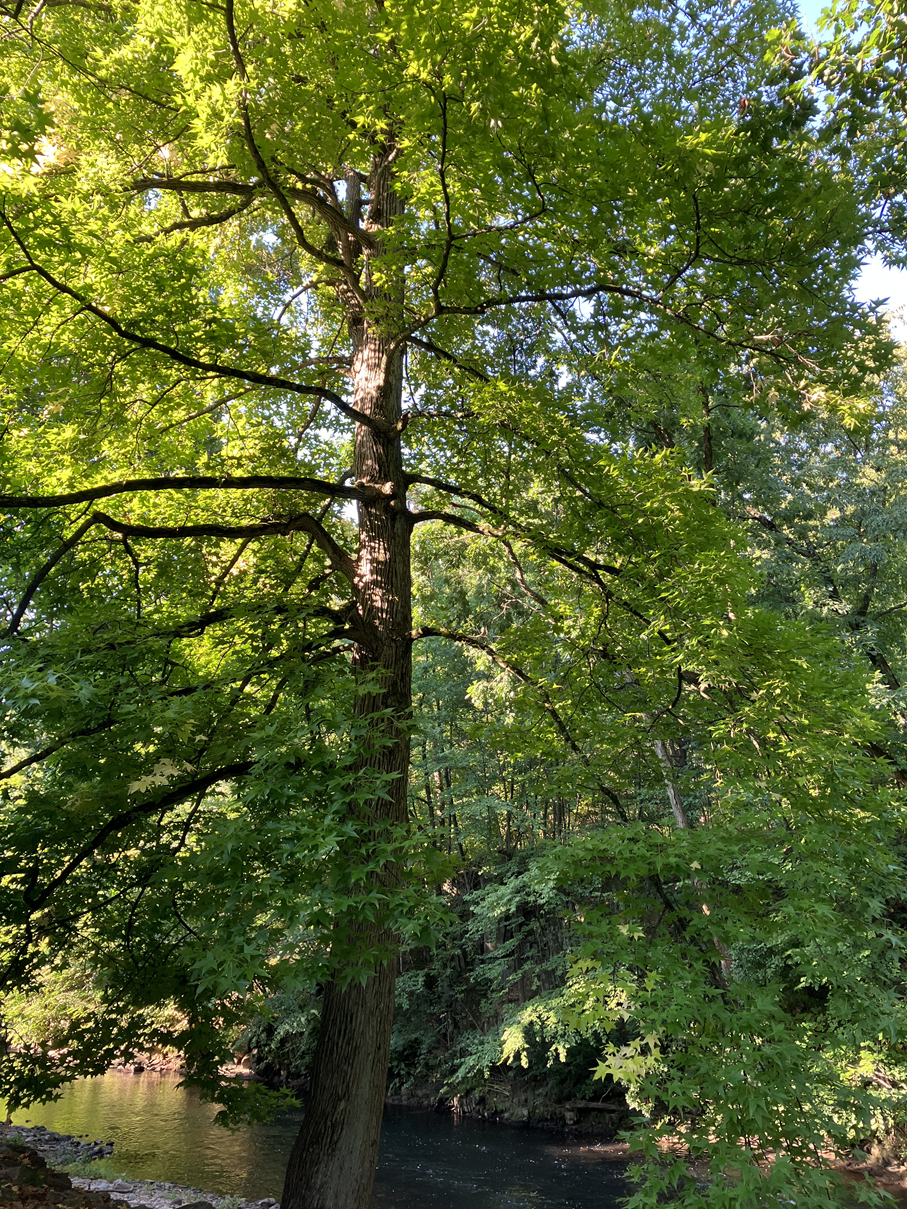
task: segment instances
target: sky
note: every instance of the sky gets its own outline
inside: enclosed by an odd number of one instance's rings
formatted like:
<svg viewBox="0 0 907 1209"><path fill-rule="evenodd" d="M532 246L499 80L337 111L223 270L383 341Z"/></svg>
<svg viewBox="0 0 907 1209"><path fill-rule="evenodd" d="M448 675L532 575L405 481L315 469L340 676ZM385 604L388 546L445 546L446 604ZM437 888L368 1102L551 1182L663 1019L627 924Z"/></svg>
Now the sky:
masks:
<svg viewBox="0 0 907 1209"><path fill-rule="evenodd" d="M864 269L860 277L856 292L858 298L865 301L889 298L887 308L893 312L903 312L899 319L895 313L892 317L893 333L902 340L907 341L907 271L888 268L875 257ZM802 19L807 26L814 29L815 20L823 9L830 5L831 0L799 0L799 8Z"/></svg>

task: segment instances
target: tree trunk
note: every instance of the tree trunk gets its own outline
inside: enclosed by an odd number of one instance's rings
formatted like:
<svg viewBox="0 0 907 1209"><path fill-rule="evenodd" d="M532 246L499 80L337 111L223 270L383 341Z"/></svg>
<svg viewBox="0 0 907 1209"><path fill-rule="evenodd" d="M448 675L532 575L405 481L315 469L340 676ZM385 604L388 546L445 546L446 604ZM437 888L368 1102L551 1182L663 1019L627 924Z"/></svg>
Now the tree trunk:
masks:
<svg viewBox="0 0 907 1209"><path fill-rule="evenodd" d="M676 754L677 750L677 743L654 738L653 743L655 751L662 769L663 777L669 801L677 826L682 829L690 829L692 825L684 804L681 791L676 776L676 770L680 762Z"/></svg>
<svg viewBox="0 0 907 1209"><path fill-rule="evenodd" d="M406 824L411 710L411 598L410 531L401 448L403 347L385 332L403 295L391 296L385 287L369 296L380 304L378 319L348 311L353 347L354 406L377 424L356 424L354 474L356 481L380 488L382 494L359 504L359 544L353 586L360 636L352 659L357 679L356 716L366 724L369 737L356 766L364 781L376 785L369 801L350 809L360 831L350 863L367 862L369 842L386 840L388 830ZM290 1157L282 1201L282 1209L368 1209L375 1174L393 1017L397 939L386 925L365 923L354 915L333 925L341 945L357 940L366 951L382 954L382 961L364 983L327 986L305 1115ZM379 231L400 211L388 172L377 167L370 183L370 228ZM370 876L392 888L397 870L386 864Z"/></svg>
<svg viewBox="0 0 907 1209"><path fill-rule="evenodd" d="M289 1159L282 1200L285 1209L368 1209L371 1201L380 1134L394 1003L394 962L385 962L365 984L353 983L342 991L335 983L326 986L321 1026L303 1122Z"/></svg>

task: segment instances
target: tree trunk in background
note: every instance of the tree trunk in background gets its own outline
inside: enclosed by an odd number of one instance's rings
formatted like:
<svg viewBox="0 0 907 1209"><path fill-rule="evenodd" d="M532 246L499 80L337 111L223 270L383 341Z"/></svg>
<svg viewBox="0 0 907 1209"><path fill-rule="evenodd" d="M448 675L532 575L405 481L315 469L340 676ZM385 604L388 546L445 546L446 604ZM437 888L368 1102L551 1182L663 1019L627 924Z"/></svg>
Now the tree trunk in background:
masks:
<svg viewBox="0 0 907 1209"><path fill-rule="evenodd" d="M681 764L678 746L675 742L653 739L653 745L662 770L664 782L671 807L677 826L682 829L690 829L692 825L684 804L676 773Z"/></svg>
<svg viewBox="0 0 907 1209"><path fill-rule="evenodd" d="M359 504L359 545L353 586L361 635L352 656L358 683L355 716L367 721L370 740L357 765L364 780L376 784L376 793L354 812L362 831L355 859L366 860L370 838L382 841L387 830L406 824L412 680L410 532L401 446L403 345L386 337L370 318L352 313L348 319L354 342L353 378L355 407L373 419L379 427L358 423L355 436L354 479L381 489L382 494ZM283 1209L369 1209L380 1135L394 1004L396 938L385 925L369 925L353 918L334 923L342 944L355 935L367 950L384 953L385 959L363 983L327 986L304 1121L290 1157L282 1201ZM373 232L387 226L400 209L388 172L377 168L370 183L370 227ZM374 297L392 314L402 298L384 292ZM391 887L397 872L387 865L372 876Z"/></svg>

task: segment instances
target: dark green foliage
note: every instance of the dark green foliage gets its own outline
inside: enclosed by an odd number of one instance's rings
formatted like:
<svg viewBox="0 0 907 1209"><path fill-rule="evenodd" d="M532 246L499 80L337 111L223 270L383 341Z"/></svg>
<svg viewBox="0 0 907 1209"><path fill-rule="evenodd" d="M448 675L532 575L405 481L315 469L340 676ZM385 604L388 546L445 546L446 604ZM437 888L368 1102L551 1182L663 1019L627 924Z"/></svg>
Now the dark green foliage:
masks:
<svg viewBox="0 0 907 1209"><path fill-rule="evenodd" d="M534 852L524 849L509 860L466 872L445 892L452 919L434 952L410 951L401 958L404 969L397 982L398 1008L392 1043L391 1085L394 1090L418 1089L443 1101L466 1094L488 1114L514 1115L516 1105L531 1105L531 1116L563 1121L564 1101L600 1099L603 1090L592 1078L607 1032L594 1024L586 1031L565 1030L560 1023L539 1015L524 1027L525 1045L519 1056L508 1063L504 1051L505 1034L523 1017L527 1008L564 987L568 965L570 896L562 892L540 893L533 876Z"/></svg>
<svg viewBox="0 0 907 1209"><path fill-rule="evenodd" d="M238 1048L251 1055L256 1074L272 1084L285 1084L303 1080L308 1073L314 1053L321 1007L320 995L303 992L293 995L285 992L274 996L264 1005L264 1014L254 1019L237 1043Z"/></svg>

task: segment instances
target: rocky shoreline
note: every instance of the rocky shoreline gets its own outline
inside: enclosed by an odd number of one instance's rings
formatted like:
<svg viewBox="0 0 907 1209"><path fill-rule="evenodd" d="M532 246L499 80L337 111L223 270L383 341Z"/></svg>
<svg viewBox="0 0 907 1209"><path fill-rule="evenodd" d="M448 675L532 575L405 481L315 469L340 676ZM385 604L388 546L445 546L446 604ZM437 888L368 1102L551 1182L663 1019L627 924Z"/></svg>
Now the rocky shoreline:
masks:
<svg viewBox="0 0 907 1209"><path fill-rule="evenodd" d="M133 1179L109 1180L59 1172L59 1168L111 1156L114 1144L59 1134L39 1125L10 1127L6 1139L0 1142L0 1206L4 1209L15 1209L18 1202L25 1209L38 1209L41 1204L54 1209L280 1209L279 1203L271 1197L253 1201L234 1196L226 1196L172 1183Z"/></svg>
<svg viewBox="0 0 907 1209"><path fill-rule="evenodd" d="M251 1201L237 1196L213 1193L175 1183L128 1178L113 1180L70 1174L58 1169L110 1157L114 1148L112 1143L57 1133L41 1125L8 1127L5 1139L0 1125L0 1209L281 1209L274 1197ZM866 1182L892 1197L894 1205L907 1209L907 1166L868 1159L864 1162L852 1160L832 1164L848 1183L859 1185ZM592 1148L622 1162L629 1159L628 1144L624 1142L600 1142ZM693 1163L689 1169L694 1177L700 1176Z"/></svg>

